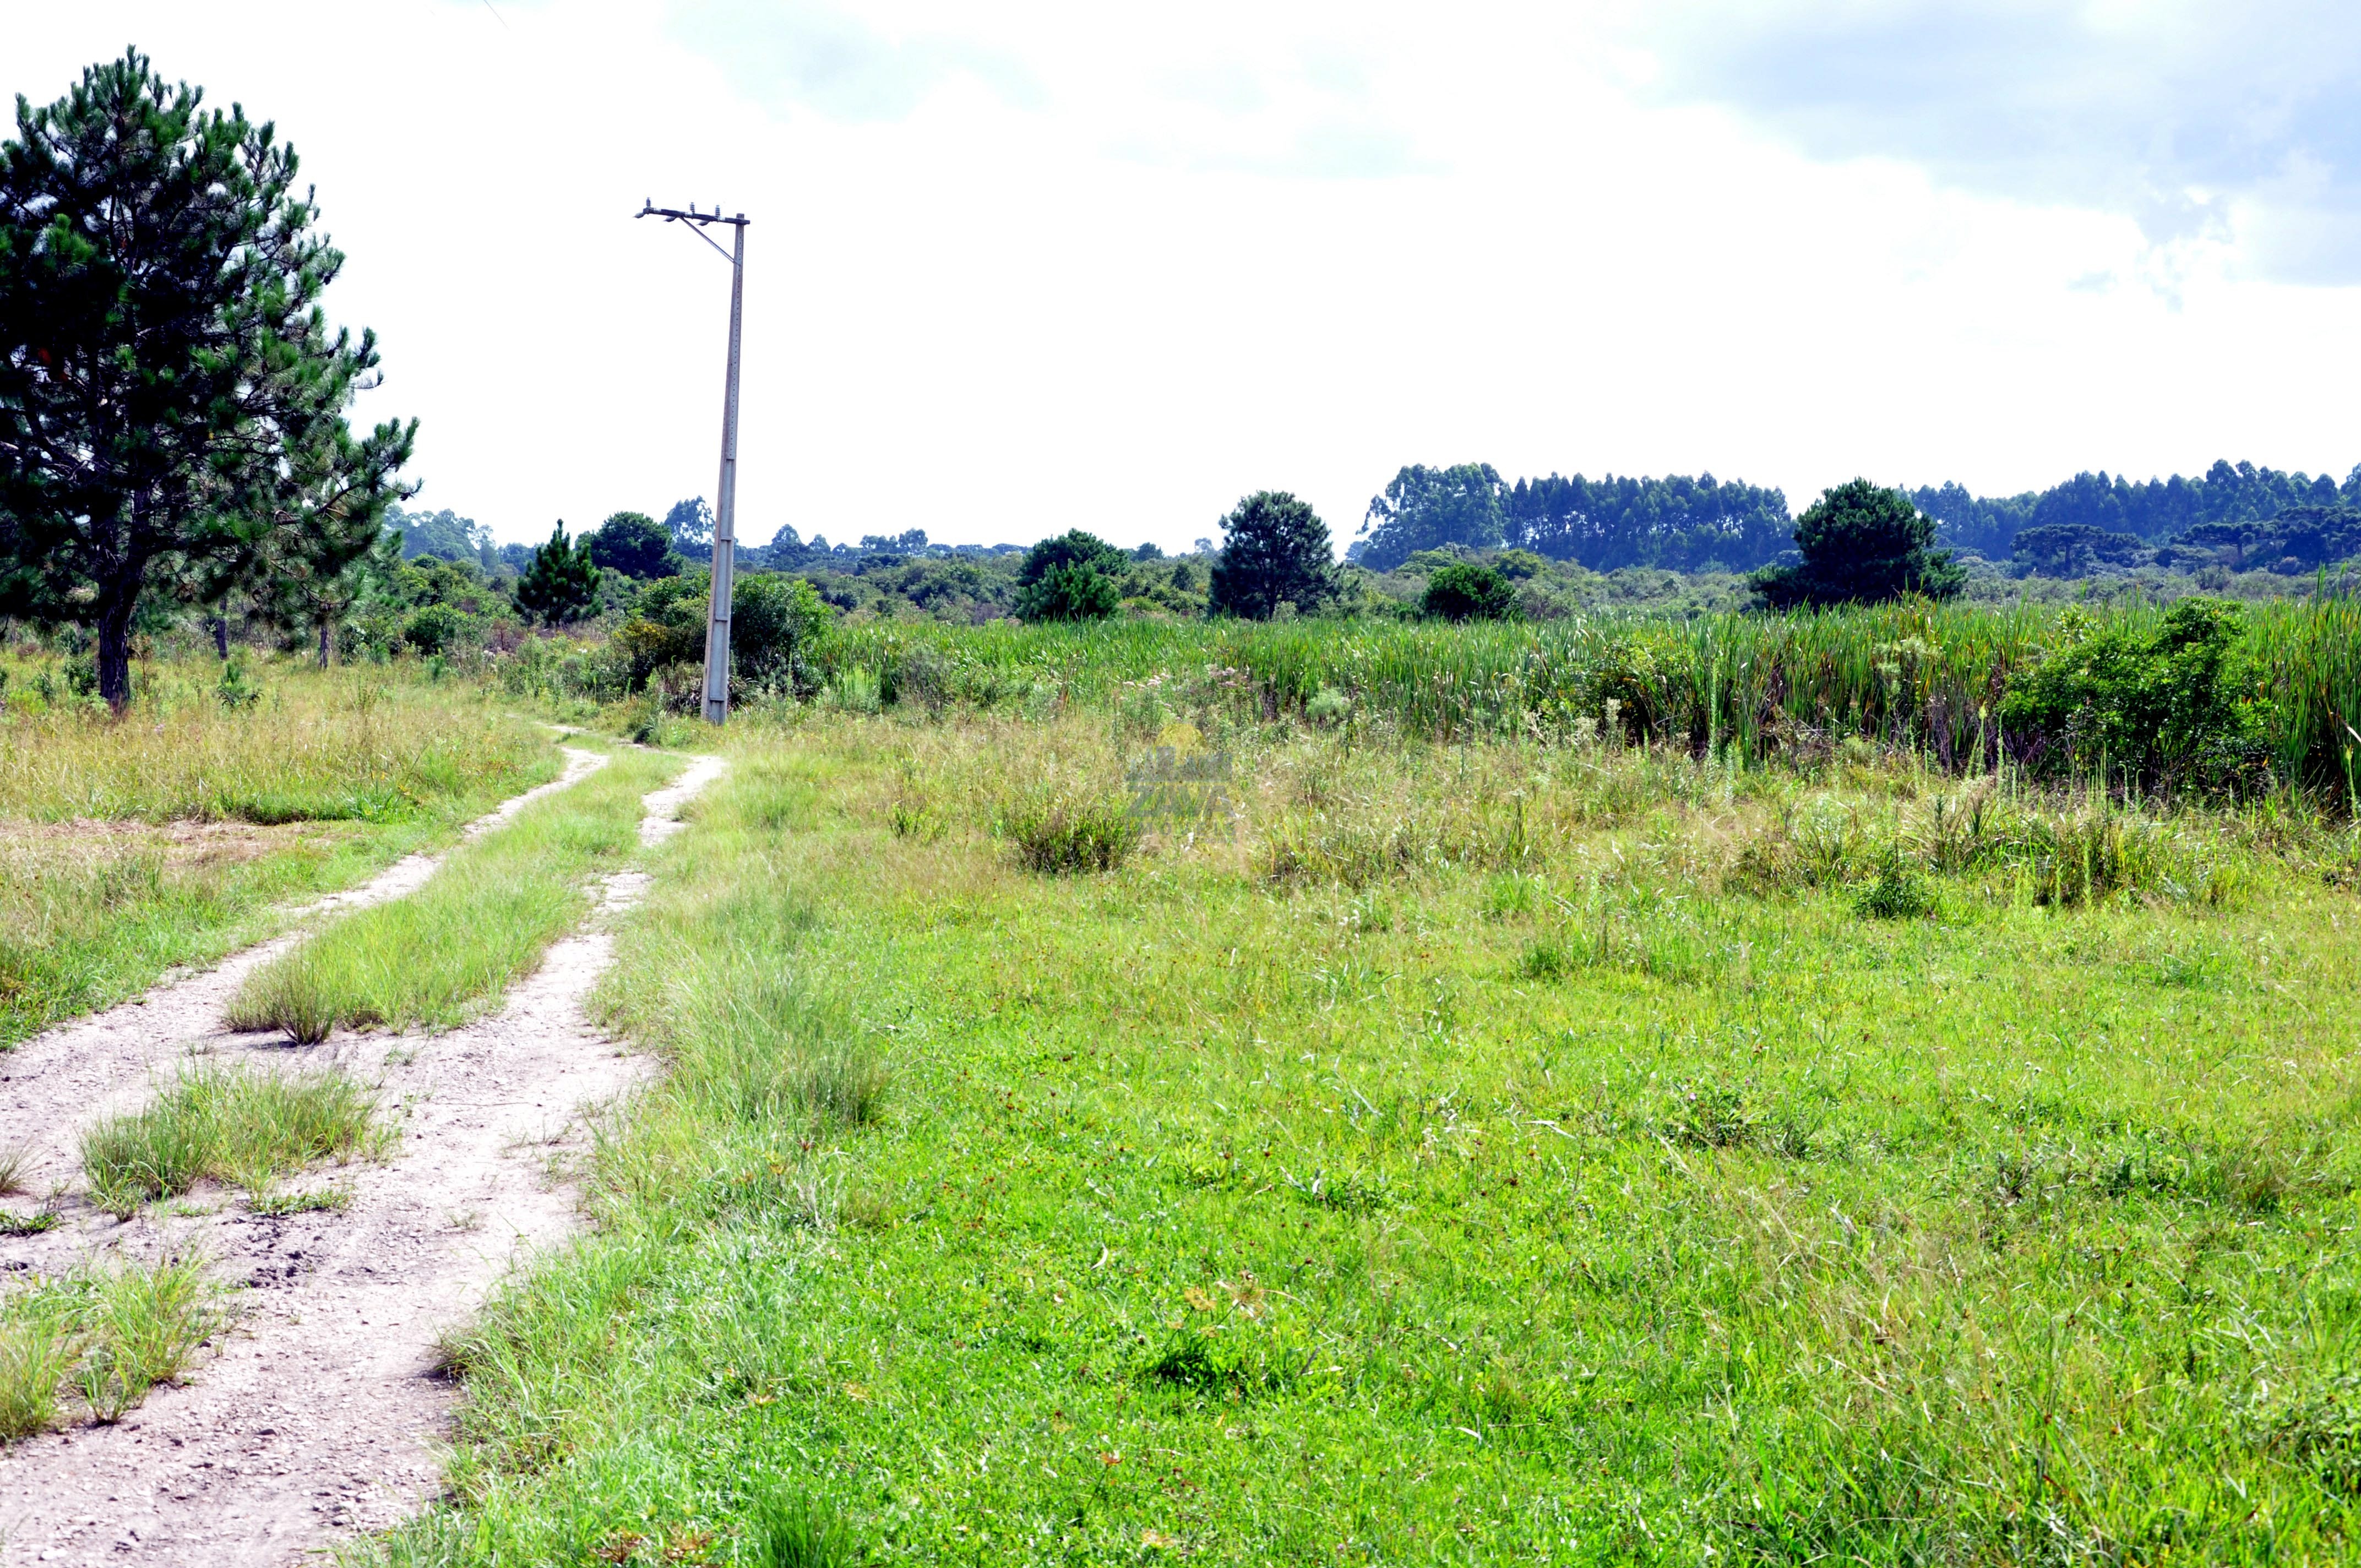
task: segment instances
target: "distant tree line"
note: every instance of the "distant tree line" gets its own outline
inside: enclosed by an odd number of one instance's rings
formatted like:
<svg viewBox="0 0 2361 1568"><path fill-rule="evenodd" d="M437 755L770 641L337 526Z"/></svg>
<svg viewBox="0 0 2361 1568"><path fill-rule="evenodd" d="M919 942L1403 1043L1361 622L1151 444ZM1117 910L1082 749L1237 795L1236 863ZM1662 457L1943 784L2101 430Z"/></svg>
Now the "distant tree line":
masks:
<svg viewBox="0 0 2361 1568"><path fill-rule="evenodd" d="M1781 490L1702 476L1504 478L1490 464L1405 466L1371 502L1347 559L1377 572L1392 571L1421 551L1518 549L1606 574L1631 566L1683 572L1750 572L1794 556L1795 525ZM1901 492L1934 525L1934 543L2050 575L2081 575L2100 565L2273 566L2307 570L2361 553L2350 541L2361 521L2361 466L2344 480L2221 461L2201 477L2135 481L2101 472L2081 474L2047 490L1999 498L1976 496L1956 483Z"/></svg>
<svg viewBox="0 0 2361 1568"><path fill-rule="evenodd" d="M2216 461L2202 477L2135 481L2102 471L2082 473L2048 489L2004 498L1975 497L1956 483L1910 490L1915 504L1936 520L1942 543L2000 560L2012 554L2018 533L2032 528L2081 527L2101 534L2127 536L2150 546L2179 539L2194 529L2262 522L2295 508L2361 508L2361 466L2339 484L2328 476L2276 470L2245 462Z"/></svg>
<svg viewBox="0 0 2361 1568"><path fill-rule="evenodd" d="M1792 524L1782 491L1701 476L1656 477L1558 476L1506 483L1490 464L1466 464L1447 467L1405 466L1372 502L1347 559L1378 572L1391 571L1417 551L1447 547L1521 549L1604 573L1633 566L1676 571L1742 571L1763 565L1790 547Z"/></svg>

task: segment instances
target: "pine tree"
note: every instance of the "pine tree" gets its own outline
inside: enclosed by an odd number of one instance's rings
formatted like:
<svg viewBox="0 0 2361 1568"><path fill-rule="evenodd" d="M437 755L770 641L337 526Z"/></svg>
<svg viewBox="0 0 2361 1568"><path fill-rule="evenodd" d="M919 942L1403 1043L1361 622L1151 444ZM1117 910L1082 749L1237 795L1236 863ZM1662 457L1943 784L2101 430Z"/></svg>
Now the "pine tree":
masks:
<svg viewBox="0 0 2361 1568"><path fill-rule="evenodd" d="M202 108L200 90L167 84L135 50L89 70L65 98L38 110L18 99L16 138L0 144L0 612L93 631L99 694L119 712L127 701L130 631L143 603L191 584L234 585L261 560L315 554L340 566L368 548L412 447L416 425L383 424L356 438L343 416L379 363L372 334L329 334L318 302L344 258L313 227L319 210L296 186L297 158L268 125Z"/></svg>
<svg viewBox="0 0 2361 1568"><path fill-rule="evenodd" d="M1282 603L1292 604L1298 611L1311 612L1327 602L1336 592L1336 576L1327 528L1310 505L1286 492L1263 491L1244 499L1222 522L1226 542L1210 574L1209 609L1256 620L1268 620Z"/></svg>
<svg viewBox="0 0 2361 1568"><path fill-rule="evenodd" d="M1913 593L1938 599L1955 597L1963 587L1965 574L1950 552L1934 549L1935 521L1922 513L1905 493L1858 478L1828 490L1798 520L1794 535L1803 561L1797 565L1771 565L1753 575L1752 584L1763 605L1772 609L1876 602Z"/></svg>
<svg viewBox="0 0 2361 1568"><path fill-rule="evenodd" d="M583 620L594 604L602 573L590 558L587 535L579 542L570 540L560 519L548 543L536 548L511 592L518 613L551 628Z"/></svg>

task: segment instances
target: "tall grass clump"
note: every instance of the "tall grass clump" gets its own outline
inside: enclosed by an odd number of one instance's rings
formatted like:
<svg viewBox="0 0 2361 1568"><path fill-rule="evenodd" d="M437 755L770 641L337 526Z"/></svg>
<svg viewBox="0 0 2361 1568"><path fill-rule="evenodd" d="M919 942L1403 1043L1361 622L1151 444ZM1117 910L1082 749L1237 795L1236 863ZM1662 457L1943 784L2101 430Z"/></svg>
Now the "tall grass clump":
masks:
<svg viewBox="0 0 2361 1568"><path fill-rule="evenodd" d="M14 1441L48 1430L54 1422L63 1382L82 1354L82 1337L69 1301L57 1290L20 1290L0 1305L0 1440Z"/></svg>
<svg viewBox="0 0 2361 1568"><path fill-rule="evenodd" d="M104 1424L118 1420L157 1386L179 1381L198 1351L225 1321L197 1257L171 1257L150 1266L129 1263L91 1267L60 1278L36 1278L0 1299L0 1440L15 1441L55 1427L68 1391L78 1394L91 1418Z"/></svg>
<svg viewBox="0 0 2361 1568"><path fill-rule="evenodd" d="M759 1568L853 1568L867 1558L840 1518L824 1506L799 1493L776 1492L763 1497L755 1509L751 1536L752 1555L746 1561Z"/></svg>
<svg viewBox="0 0 2361 1568"><path fill-rule="evenodd" d="M203 1179L224 1180L259 1197L281 1175L325 1159L346 1160L373 1151L383 1136L376 1119L376 1096L347 1076L333 1069L288 1075L202 1066L184 1072L148 1106L138 1112L105 1118L85 1130L81 1140L82 1163L93 1201L108 1212L126 1218L146 1201L183 1193Z"/></svg>
<svg viewBox="0 0 2361 1568"><path fill-rule="evenodd" d="M1120 866L1139 844L1142 828L1119 799L1049 791L1023 794L1002 806L998 826L1026 869L1048 874L1104 872Z"/></svg>
<svg viewBox="0 0 2361 1568"><path fill-rule="evenodd" d="M199 1259L173 1258L150 1267L127 1265L86 1274L79 1280L77 1318L89 1345L72 1380L94 1419L105 1424L118 1420L156 1386L177 1381L199 1348L220 1322Z"/></svg>
<svg viewBox="0 0 2361 1568"><path fill-rule="evenodd" d="M620 861L636 849L641 796L677 767L677 760L629 751L572 787L536 802L499 831L454 850L426 885L412 895L351 914L249 976L229 1005L226 1018L234 1029L281 1029L297 1041L315 1043L335 1027L447 1027L500 1001L508 983L533 968L545 946L579 921L588 907L590 876Z"/></svg>

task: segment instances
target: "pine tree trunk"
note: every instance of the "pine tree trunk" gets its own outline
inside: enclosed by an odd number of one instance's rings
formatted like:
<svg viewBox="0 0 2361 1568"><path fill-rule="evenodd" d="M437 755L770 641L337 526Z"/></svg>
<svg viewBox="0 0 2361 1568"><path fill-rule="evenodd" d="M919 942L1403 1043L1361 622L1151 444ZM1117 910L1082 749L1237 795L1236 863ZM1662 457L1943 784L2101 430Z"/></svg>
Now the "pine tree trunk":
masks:
<svg viewBox="0 0 2361 1568"><path fill-rule="evenodd" d="M332 665L332 648L331 623L324 619L318 626L318 663L324 670Z"/></svg>
<svg viewBox="0 0 2361 1568"><path fill-rule="evenodd" d="M130 696L128 674L129 652L129 628L137 595L126 595L103 610L97 623L96 670L100 696L117 716L126 709Z"/></svg>
<svg viewBox="0 0 2361 1568"><path fill-rule="evenodd" d="M229 628L225 611L214 619L214 638L218 657L225 663L229 656Z"/></svg>

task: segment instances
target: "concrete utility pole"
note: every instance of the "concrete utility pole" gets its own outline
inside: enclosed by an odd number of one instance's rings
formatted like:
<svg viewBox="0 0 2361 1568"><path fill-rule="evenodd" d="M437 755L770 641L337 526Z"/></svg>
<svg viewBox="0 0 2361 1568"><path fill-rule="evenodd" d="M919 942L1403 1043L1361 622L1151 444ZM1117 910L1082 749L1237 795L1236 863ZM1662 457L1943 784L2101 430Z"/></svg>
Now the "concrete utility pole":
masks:
<svg viewBox="0 0 2361 1568"><path fill-rule="evenodd" d="M686 222L695 225L693 232L730 262L733 269L720 467L717 497L704 678L703 718L719 725L728 718L730 658L730 619L734 576L734 494L736 478L744 242L749 221L743 214L724 217L719 210L700 214L693 204L686 212L655 208L647 201L638 217L658 216L668 222ZM703 231L713 223L733 226L734 248L726 252Z"/></svg>

